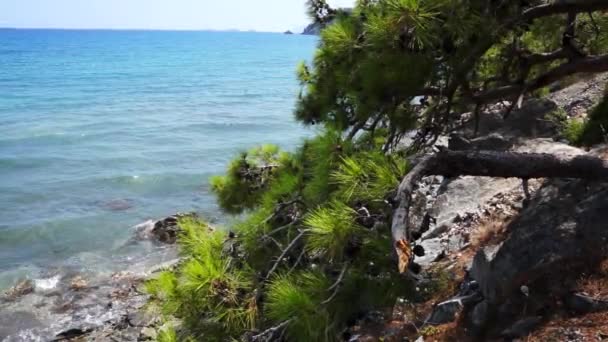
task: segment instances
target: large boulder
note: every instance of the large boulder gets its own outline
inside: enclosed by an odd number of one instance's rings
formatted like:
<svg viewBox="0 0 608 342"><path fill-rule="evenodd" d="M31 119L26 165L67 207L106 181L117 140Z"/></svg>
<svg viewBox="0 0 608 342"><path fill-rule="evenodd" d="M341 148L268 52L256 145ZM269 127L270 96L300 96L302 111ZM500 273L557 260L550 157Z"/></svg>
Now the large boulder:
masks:
<svg viewBox="0 0 608 342"><path fill-rule="evenodd" d="M581 181L555 180L547 183L538 191L529 208L523 211L509 226L510 235L497 252L491 258L483 250L476 256L471 273L480 284L486 298L498 303L509 297L514 291L518 291L522 285L534 284L537 280L548 279L557 274L562 273L558 278L564 280L556 285L561 290L565 290L567 286L564 271L567 266L573 267L570 271L578 272L576 266L587 266L608 256L608 185ZM544 293L549 289L540 285L536 288L530 288L533 295L535 290ZM568 273L569 278L575 279L577 274ZM580 272L586 268L577 268Z"/></svg>

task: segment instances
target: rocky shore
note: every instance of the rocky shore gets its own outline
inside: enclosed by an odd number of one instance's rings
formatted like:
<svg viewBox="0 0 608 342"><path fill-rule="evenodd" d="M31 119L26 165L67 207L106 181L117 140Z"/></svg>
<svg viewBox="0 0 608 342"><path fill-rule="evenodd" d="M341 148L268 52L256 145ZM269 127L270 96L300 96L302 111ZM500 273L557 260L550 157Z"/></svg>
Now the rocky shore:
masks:
<svg viewBox="0 0 608 342"><path fill-rule="evenodd" d="M145 308L148 298L142 287L145 280L160 271L174 267L180 260L174 252L175 258L169 261L139 272L126 271L89 277L82 274L63 274L54 276L47 279L23 280L0 296L0 341L6 342L45 341L136 341L154 340L158 329L162 324L157 314ZM133 228L133 240L150 240L165 248L173 249L178 229L177 222L178 218L191 214L178 214L155 221L147 221Z"/></svg>
<svg viewBox="0 0 608 342"><path fill-rule="evenodd" d="M422 300L398 304L391 312L377 313L374 320L368 315L355 324L348 333L350 341L465 341L472 340L495 341L595 341L608 339L608 183L563 179L535 179L524 182L520 179L504 179L468 176L455 178L429 177L423 179L414 197L415 206L410 225L421 228L418 244L425 248L425 256L415 259L423 268L423 275L418 287ZM472 127L465 125L458 134L440 139L439 145L452 149L508 150L573 156L591 154L608 160L608 145L602 145L586 150L570 146L561 134L560 125L555 119L556 113L578 119L583 118L603 94L608 77L604 74L569 86L539 100L530 100L503 120L504 107L498 104L481 116L478 137L470 139Z"/></svg>

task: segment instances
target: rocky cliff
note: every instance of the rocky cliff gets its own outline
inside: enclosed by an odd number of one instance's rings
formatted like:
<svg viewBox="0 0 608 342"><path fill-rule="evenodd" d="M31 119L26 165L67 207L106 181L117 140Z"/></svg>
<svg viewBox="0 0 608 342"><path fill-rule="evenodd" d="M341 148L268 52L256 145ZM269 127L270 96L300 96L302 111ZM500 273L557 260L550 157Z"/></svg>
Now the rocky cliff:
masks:
<svg viewBox="0 0 608 342"><path fill-rule="evenodd" d="M319 35L322 28L322 25L318 23L312 23L305 27L305 28L301 34L304 35Z"/></svg>
<svg viewBox="0 0 608 342"><path fill-rule="evenodd" d="M355 324L349 333L352 341L371 341L381 338L385 341L400 341L404 338L420 341L508 341L523 338L532 341L596 341L608 338L608 183L563 179L539 179L529 180L480 177L427 177L421 182L415 195L411 226L426 226L417 243L425 248L425 255L415 260L424 268L417 290L421 293L417 300L401 303L372 324L368 317ZM597 146L588 151L571 146L561 137L559 126L554 119L555 113L566 114L570 117L582 117L599 99L608 79L607 75L600 75L550 94L546 99L530 100L503 120L505 108L498 104L481 115L479 136L470 140L472 127L465 124L459 133L442 139L439 144L452 149L506 150L573 156L591 154L608 160L608 146ZM384 324L384 328L377 329L378 322Z"/></svg>

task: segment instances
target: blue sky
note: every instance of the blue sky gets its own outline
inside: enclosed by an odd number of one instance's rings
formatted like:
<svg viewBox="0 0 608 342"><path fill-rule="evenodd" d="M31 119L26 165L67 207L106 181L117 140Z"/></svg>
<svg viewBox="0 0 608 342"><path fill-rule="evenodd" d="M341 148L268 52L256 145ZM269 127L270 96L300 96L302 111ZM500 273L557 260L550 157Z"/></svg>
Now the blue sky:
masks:
<svg viewBox="0 0 608 342"><path fill-rule="evenodd" d="M268 31L300 30L309 21L305 14L304 4L306 0L0 0L0 27L34 28L114 28L165 29L232 29ZM330 4L341 7L352 6L355 0L329 0Z"/></svg>

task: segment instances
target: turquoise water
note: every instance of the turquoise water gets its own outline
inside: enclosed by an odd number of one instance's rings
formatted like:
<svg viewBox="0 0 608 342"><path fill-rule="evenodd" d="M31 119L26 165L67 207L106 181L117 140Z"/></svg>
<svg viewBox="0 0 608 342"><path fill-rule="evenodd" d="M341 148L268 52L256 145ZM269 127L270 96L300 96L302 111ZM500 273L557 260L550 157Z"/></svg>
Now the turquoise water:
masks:
<svg viewBox="0 0 608 342"><path fill-rule="evenodd" d="M295 77L295 66L299 61L311 58L316 42L314 37L263 33L20 30L0 30L0 289L23 277L44 277L64 267L89 272L120 269L145 260L158 251L158 247L143 243L130 244L134 225L151 218L157 218L181 211L199 211L210 217L220 217L219 211L208 189L207 180L210 175L220 173L229 159L236 153L258 143L274 143L292 149L307 132L292 120L292 109L299 89Z"/></svg>

